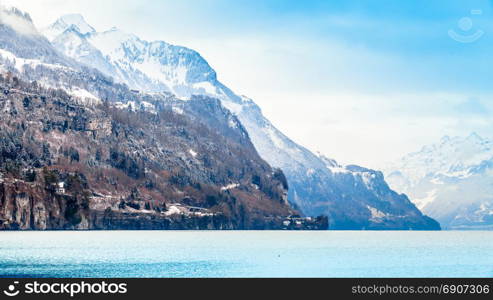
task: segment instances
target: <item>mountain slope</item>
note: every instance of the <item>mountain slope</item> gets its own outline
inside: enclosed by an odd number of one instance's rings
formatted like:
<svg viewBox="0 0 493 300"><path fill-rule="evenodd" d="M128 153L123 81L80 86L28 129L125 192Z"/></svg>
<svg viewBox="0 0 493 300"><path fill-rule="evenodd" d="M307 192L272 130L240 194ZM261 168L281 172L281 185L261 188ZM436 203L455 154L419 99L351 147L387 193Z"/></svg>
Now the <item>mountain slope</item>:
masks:
<svg viewBox="0 0 493 300"><path fill-rule="evenodd" d="M0 116L0 229L279 229L288 227L289 216L298 214L287 205L287 183L282 171L271 168L258 154L240 121L220 104L219 100L206 97L196 97L184 102L169 94L148 94L132 91L95 70L61 54L33 27L29 16L15 9L1 11L16 21L10 23L0 19ZM303 220L298 229L326 229L326 221L322 219ZM25 49L36 47L30 52Z"/></svg>
<svg viewBox="0 0 493 300"><path fill-rule="evenodd" d="M444 228L453 229L493 229L493 142L474 133L465 138L457 137L443 137L439 143L424 147L418 152L407 155L390 166L386 172L388 180L391 186L398 191L408 194L414 203L426 213L440 221Z"/></svg>
<svg viewBox="0 0 493 300"><path fill-rule="evenodd" d="M240 127L231 130L231 135L236 135L236 141L218 134L205 124L173 112L171 108L163 109L156 113L122 110L108 103L94 106L81 105L62 90L46 90L35 84L28 84L10 76L0 77L0 86L4 92L0 100L1 132L0 155L0 170L1 228L14 229L82 229L105 228L106 222L113 222L112 228L128 229L142 227L153 229L154 223L163 222L155 228L164 228L174 222L177 227L189 228L270 229L282 228L283 221L295 212L286 205L286 186L281 172L271 169L257 154ZM186 109L195 110L194 106L203 107L205 99L188 101ZM212 110L222 109L218 102L210 101L207 107ZM227 125L230 121L219 116L215 121ZM178 219L183 216L192 219L180 224ZM144 222L148 217L155 221L150 224ZM134 219L131 215L141 216Z"/></svg>
<svg viewBox="0 0 493 300"><path fill-rule="evenodd" d="M218 81L216 73L198 53L187 48L171 45L162 41L152 42L144 41L133 35L124 33L115 28L101 33L93 32L80 35L106 57L106 63L86 62L80 54L83 51L68 51L66 46L58 45L58 41L65 39L69 27L75 24L67 24L66 28L57 28L58 35L53 35L57 22L47 29L55 46L61 51L79 61L105 72L105 65L110 64L117 70L113 75L115 81L125 83L133 89L149 92L170 92L185 100L196 94L209 96L221 100L222 104L238 117L247 130L256 148L264 159L274 167L281 168L287 177L289 185L289 201L308 215L314 216L323 214L330 216L332 228L341 229L383 228L394 229L435 229L440 228L437 223L424 216L407 200L389 190L382 177L375 178L380 189L387 189L384 197L380 191L365 188L355 190L355 186L366 186L360 171L354 171L350 168L342 168L345 172L335 172L328 167L323 159L301 146L295 143L274 127L262 114L261 110L251 99L237 95ZM372 217L374 206L378 206L387 218L376 219Z"/></svg>

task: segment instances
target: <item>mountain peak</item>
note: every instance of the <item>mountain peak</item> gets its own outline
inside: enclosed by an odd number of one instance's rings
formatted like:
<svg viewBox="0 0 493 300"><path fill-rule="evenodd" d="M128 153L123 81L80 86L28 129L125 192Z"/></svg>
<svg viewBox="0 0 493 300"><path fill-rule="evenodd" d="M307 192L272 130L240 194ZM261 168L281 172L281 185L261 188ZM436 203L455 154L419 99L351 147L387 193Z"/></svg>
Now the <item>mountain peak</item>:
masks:
<svg viewBox="0 0 493 300"><path fill-rule="evenodd" d="M92 26L88 24L82 15L78 14L68 14L59 18L51 25L46 28L43 32L48 39L52 41L59 35L68 30L75 31L82 35L85 35L97 32Z"/></svg>
<svg viewBox="0 0 493 300"><path fill-rule="evenodd" d="M88 24L82 15L78 14L68 14L70 15L65 15L58 19L61 23L65 24L66 27L71 27L69 26L74 25L78 27L81 34L86 34L96 32L96 30L92 26Z"/></svg>
<svg viewBox="0 0 493 300"><path fill-rule="evenodd" d="M450 141L451 140L450 136L446 135L442 137L441 140L442 143L446 143Z"/></svg>
<svg viewBox="0 0 493 300"><path fill-rule="evenodd" d="M0 24L4 24L10 27L18 33L25 35L37 35L38 33L32 22L32 20L29 14L22 11L14 7L0 6Z"/></svg>
<svg viewBox="0 0 493 300"><path fill-rule="evenodd" d="M68 14L59 18L56 23L57 23L67 28L72 26L72 25L76 26L79 30L80 33L83 34L92 33L96 31L93 27L86 22L84 18L81 14Z"/></svg>
<svg viewBox="0 0 493 300"><path fill-rule="evenodd" d="M388 175L395 171L405 174L411 184L416 184L421 180L431 174L441 174L453 177L457 175L459 169L465 174L470 169L481 164L482 162L491 160L493 156L493 142L478 135L475 131L468 136L456 137L451 138L447 136L442 138L440 143L424 146L421 151L412 153L405 156L398 161L391 164L387 171Z"/></svg>
<svg viewBox="0 0 493 300"><path fill-rule="evenodd" d="M15 15L24 19L30 22L32 22L32 20L29 14L25 12L24 12L19 9L15 7L9 6L1 6L0 10L2 14Z"/></svg>
<svg viewBox="0 0 493 300"><path fill-rule="evenodd" d="M466 138L469 140L482 142L484 139L479 135L475 132L473 132Z"/></svg>
<svg viewBox="0 0 493 300"><path fill-rule="evenodd" d="M438 220L447 228L478 228L482 226L491 227L491 221L488 217L493 213L493 209L481 209L484 206L493 208L493 201L487 196L492 194L491 183L491 176L493 168L493 141L482 137L475 132L467 136L443 137L440 143L426 146L423 151L414 153L406 156L386 170L387 183L398 192L407 194L416 205L425 213Z"/></svg>

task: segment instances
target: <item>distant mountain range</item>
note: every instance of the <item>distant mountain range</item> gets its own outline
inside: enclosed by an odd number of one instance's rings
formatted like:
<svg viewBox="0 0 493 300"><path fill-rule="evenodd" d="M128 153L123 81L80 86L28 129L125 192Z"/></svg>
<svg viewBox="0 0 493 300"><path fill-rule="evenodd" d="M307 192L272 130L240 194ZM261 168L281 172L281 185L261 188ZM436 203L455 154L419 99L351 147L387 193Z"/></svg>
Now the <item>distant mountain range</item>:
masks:
<svg viewBox="0 0 493 300"><path fill-rule="evenodd" d="M397 191L408 194L412 201L424 212L440 221L443 227L449 229L493 229L493 141L481 137L474 133L467 137L443 137L438 143L424 147L418 152L410 154L391 164L385 172L388 181L391 187Z"/></svg>
<svg viewBox="0 0 493 300"><path fill-rule="evenodd" d="M295 143L277 129L263 116L260 108L248 97L238 95L218 81L216 73L198 53L188 48L172 45L162 41L148 42L114 28L99 33L79 15L64 16L42 31L45 37L38 33L27 14L11 9L2 13L9 17L4 19L0 29L0 65L4 71L15 72L25 80L34 81L46 87L61 89L86 105L109 101L121 109L136 111L158 112L164 106L169 107L175 113L198 120L207 120L207 124L221 134L238 141L238 135L211 121L211 115L218 113L205 106L190 111L188 102L193 99L217 99L233 115L227 116L223 112L221 118L229 120L229 128L244 128L246 137L253 145L263 159L272 167L281 169L287 177L288 202L308 216L328 215L332 229L440 229L438 223L422 214L404 195L398 195L389 188L380 172L356 166L341 166L335 161L316 154ZM159 103L163 98L172 98L176 100Z"/></svg>

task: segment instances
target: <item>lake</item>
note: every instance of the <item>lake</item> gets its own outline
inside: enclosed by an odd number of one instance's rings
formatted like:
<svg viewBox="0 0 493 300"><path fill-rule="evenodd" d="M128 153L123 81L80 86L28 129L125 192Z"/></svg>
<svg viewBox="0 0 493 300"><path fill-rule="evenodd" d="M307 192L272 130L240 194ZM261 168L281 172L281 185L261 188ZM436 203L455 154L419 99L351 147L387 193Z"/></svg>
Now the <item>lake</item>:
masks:
<svg viewBox="0 0 493 300"><path fill-rule="evenodd" d="M103 231L99 232L0 232L0 277L55 277L59 278L74 277L493 277L493 232L426 232L408 231L404 232L340 231L309 232L243 231L186 231L182 232L172 231Z"/></svg>

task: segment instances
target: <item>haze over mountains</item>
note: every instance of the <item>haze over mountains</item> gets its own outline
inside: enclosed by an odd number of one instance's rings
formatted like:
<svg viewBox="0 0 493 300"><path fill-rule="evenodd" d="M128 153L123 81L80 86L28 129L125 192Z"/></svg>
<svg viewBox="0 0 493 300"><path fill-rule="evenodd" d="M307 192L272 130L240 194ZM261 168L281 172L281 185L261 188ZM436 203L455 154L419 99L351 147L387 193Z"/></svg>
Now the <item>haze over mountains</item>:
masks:
<svg viewBox="0 0 493 300"><path fill-rule="evenodd" d="M272 167L281 169L286 176L289 188L288 201L308 216L328 215L333 229L438 229L439 225L433 220L423 215L409 200L405 195L399 195L389 188L380 172L357 166L341 166L335 161L313 153L294 142L278 130L263 116L260 108L248 97L237 95L218 81L216 73L198 53L190 49L172 45L162 41L149 42L114 28L99 33L79 15L70 15L62 17L43 31L49 41L36 32L28 16L17 11L13 15L18 19L15 23L32 29L27 36L17 30L7 30L12 24L3 25L1 58L6 70L15 70L29 80L33 80L50 87L62 88L70 94L94 104L106 100L116 103L118 107L135 111L141 110L148 111L158 110L158 98L164 95L174 95L183 102L172 101L168 104L174 112L187 115L187 103L197 95L218 99L242 124L235 124L234 118L229 117L231 127L244 127L256 150ZM30 47L40 49L29 53L21 51ZM126 86L133 90L130 94L123 92ZM146 94L153 101L142 101ZM114 80L109 82L101 73Z"/></svg>
<svg viewBox="0 0 493 300"><path fill-rule="evenodd" d="M444 137L436 144L425 146L419 151L405 156L391 165L386 171L387 179L392 188L399 192L406 193L422 211L438 220L444 228L453 229L491 229L493 225L493 141L480 137L477 133L473 133L467 137Z"/></svg>

